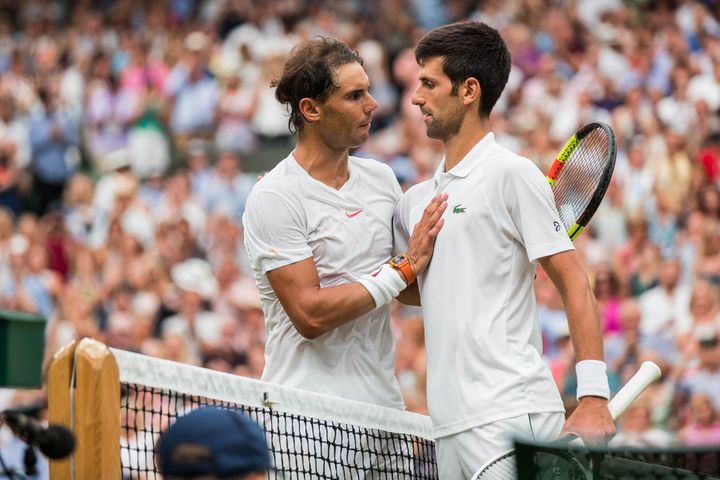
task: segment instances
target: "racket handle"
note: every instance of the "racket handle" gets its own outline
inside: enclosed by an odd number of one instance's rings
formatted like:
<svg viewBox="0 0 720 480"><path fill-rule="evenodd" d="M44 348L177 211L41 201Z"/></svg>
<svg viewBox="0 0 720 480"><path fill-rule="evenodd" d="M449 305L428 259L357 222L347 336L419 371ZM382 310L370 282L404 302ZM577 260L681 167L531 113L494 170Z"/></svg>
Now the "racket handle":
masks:
<svg viewBox="0 0 720 480"><path fill-rule="evenodd" d="M617 419L647 387L661 376L661 370L656 364L650 361L645 361L640 368L616 395L608 402L608 408L612 416L613 420Z"/></svg>
<svg viewBox="0 0 720 480"><path fill-rule="evenodd" d="M570 447L583 448L585 447L585 445L581 438L576 435L572 434L565 437L564 438L564 439Z"/></svg>
<svg viewBox="0 0 720 480"><path fill-rule="evenodd" d="M634 375L608 403L608 408L614 421L625 412L628 408L647 387L661 376L660 368L654 363L650 361L645 361ZM572 433L561 438L560 442L566 444L572 447L583 447L585 446L580 437Z"/></svg>

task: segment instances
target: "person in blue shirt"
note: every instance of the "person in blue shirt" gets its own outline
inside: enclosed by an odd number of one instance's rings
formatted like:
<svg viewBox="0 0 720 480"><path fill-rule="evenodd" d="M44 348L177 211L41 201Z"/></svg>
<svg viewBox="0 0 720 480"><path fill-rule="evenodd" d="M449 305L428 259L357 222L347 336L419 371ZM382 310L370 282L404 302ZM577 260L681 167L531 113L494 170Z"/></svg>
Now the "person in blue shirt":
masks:
<svg viewBox="0 0 720 480"><path fill-rule="evenodd" d="M66 184L73 172L74 168L68 160L68 155L73 147L77 146L79 139L78 128L67 111L60 105L59 94L52 85L39 87L38 94L40 105L31 115L29 121L29 133L32 156L33 191L37 196L33 205L35 213L41 215L47 211L48 207L60 200Z"/></svg>

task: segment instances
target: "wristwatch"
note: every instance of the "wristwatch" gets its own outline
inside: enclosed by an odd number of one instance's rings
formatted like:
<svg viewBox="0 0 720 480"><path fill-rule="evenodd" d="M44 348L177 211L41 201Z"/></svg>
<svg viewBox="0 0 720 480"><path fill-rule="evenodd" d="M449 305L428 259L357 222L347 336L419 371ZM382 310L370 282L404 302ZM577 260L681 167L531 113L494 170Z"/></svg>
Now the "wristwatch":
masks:
<svg viewBox="0 0 720 480"><path fill-rule="evenodd" d="M407 285L408 285L415 281L416 275L413 266L409 257L405 254L401 254L389 260L389 265L394 269L399 271L403 277Z"/></svg>

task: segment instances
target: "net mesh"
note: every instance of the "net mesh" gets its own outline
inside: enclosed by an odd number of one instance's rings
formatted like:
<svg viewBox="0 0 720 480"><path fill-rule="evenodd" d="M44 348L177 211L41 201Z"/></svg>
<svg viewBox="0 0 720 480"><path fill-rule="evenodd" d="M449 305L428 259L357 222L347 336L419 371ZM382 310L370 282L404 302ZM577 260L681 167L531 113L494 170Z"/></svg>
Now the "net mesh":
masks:
<svg viewBox="0 0 720 480"><path fill-rule="evenodd" d="M429 420L423 416L298 391L198 368L152 359L114 350L120 368L121 382L121 465L124 479L162 479L154 463L155 446L161 433L180 416L201 406L213 406L241 411L264 427L275 469L270 474L270 479L437 479L434 445L430 439ZM183 378L188 381L178 383L174 389L167 384ZM137 372L145 371L142 383L138 381ZM149 376L148 372L161 373Z"/></svg>
<svg viewBox="0 0 720 480"><path fill-rule="evenodd" d="M593 197L597 187L603 176L609 160L608 152L610 148L610 140L606 131L601 128L595 128L583 139L572 153L553 187L553 192L560 217L566 230L570 230L583 213Z"/></svg>

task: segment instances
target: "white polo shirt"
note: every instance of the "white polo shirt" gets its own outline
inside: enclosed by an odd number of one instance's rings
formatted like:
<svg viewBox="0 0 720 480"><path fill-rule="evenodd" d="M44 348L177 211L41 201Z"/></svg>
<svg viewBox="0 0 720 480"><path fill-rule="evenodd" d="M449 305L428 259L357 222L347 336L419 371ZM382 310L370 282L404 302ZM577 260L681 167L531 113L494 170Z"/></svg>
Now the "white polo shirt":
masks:
<svg viewBox="0 0 720 480"><path fill-rule="evenodd" d="M428 404L437 437L448 436L477 426L522 414L564 411L556 385L549 370L542 360L542 343L533 286L537 259L574 248L559 219L550 188L544 176L531 161L515 154L497 144L492 133L488 133L451 172L444 172L444 159L433 178L409 189L398 204L394 218L396 251L404 251L409 236L428 202L438 193L448 192L448 207L444 214L445 223L437 238L431 263L425 273L418 278L422 302L428 370Z"/></svg>
<svg viewBox="0 0 720 480"><path fill-rule="evenodd" d="M394 408L404 409L400 388L395 376L395 360L394 341L389 320L389 305L378 308L313 340L308 340L300 335L282 307L266 276L268 271L309 258L315 261L322 288L357 281L362 275L373 271L392 256L392 218L394 209L402 193L391 168L373 160L349 157L349 179L338 191L312 178L290 154L256 184L248 199L243 219L246 247L260 293L268 335L265 353L266 364L262 379L271 382Z"/></svg>

